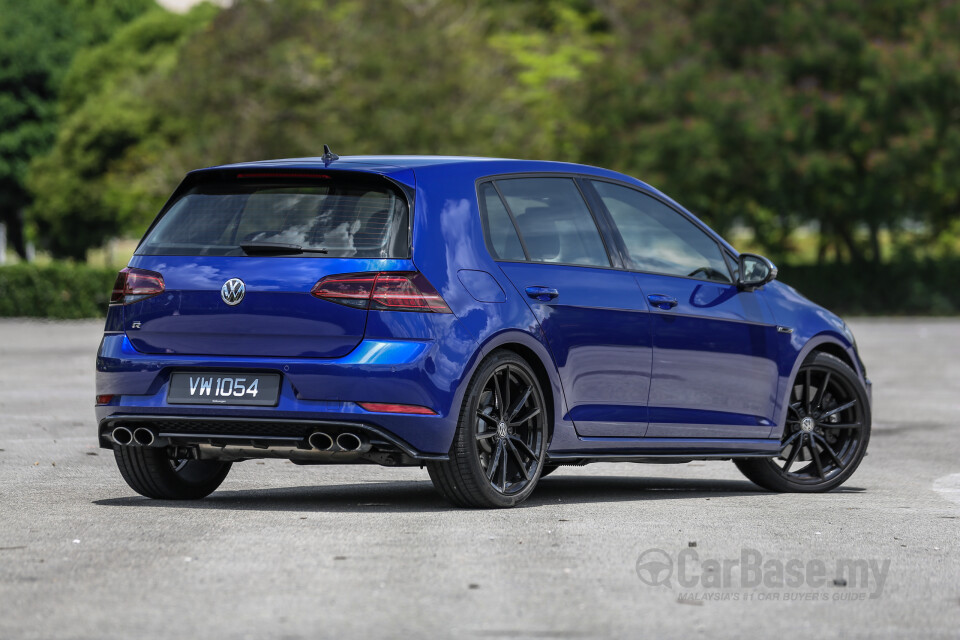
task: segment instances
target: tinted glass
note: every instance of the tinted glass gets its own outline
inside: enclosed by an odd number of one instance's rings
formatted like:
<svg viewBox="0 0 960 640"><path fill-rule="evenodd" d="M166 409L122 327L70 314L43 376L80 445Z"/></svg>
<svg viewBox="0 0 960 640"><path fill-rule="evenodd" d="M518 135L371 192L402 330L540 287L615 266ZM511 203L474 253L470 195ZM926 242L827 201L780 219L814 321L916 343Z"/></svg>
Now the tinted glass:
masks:
<svg viewBox="0 0 960 640"><path fill-rule="evenodd" d="M531 261L596 266L610 266L609 258L594 220L573 180L564 178L522 178L498 180L497 184L513 214Z"/></svg>
<svg viewBox="0 0 960 640"><path fill-rule="evenodd" d="M326 253L306 253L301 255L324 257L401 258L408 256L408 211L405 198L392 186L382 181L329 179L289 180L242 180L204 183L193 188L177 200L146 237L136 253L151 255L244 255L241 244L271 243L296 245L306 249L324 249Z"/></svg>
<svg viewBox="0 0 960 640"><path fill-rule="evenodd" d="M495 257L503 260L522 261L526 259L515 227L499 195L491 183L484 183L480 189L480 196L484 205L481 209L484 216L484 227Z"/></svg>
<svg viewBox="0 0 960 640"><path fill-rule="evenodd" d="M612 217L622 236L634 268L644 271L729 283L733 282L728 267L717 243L698 226L676 211L655 199L630 188L604 182L592 182Z"/></svg>

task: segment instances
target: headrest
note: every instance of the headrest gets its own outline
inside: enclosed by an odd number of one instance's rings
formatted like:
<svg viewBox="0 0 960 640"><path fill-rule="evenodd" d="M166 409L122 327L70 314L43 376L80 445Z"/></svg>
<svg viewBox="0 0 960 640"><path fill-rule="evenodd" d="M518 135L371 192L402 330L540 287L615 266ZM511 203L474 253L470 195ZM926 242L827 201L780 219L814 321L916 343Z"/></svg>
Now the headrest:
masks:
<svg viewBox="0 0 960 640"><path fill-rule="evenodd" d="M551 207L533 206L525 209L524 213L516 218L517 224L523 237L532 260L552 261L557 259L560 249L559 233L555 221L555 215Z"/></svg>

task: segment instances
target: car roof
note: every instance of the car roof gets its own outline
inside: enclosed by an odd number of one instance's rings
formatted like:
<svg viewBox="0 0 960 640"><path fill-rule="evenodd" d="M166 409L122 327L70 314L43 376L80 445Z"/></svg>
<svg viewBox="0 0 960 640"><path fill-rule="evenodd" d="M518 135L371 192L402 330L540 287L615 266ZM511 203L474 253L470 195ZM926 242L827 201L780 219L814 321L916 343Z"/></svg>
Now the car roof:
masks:
<svg viewBox="0 0 960 640"><path fill-rule="evenodd" d="M552 172L585 173L596 175L605 175L632 182L640 182L628 176L612 171L587 165L563 162L484 157L411 155L373 155L369 156L343 156L328 162L322 157L309 157L277 159L238 163L216 166L208 169L251 169L255 168L290 169L330 169L353 170L387 174L406 169L418 169L448 165L476 165L485 167L478 173L519 172Z"/></svg>

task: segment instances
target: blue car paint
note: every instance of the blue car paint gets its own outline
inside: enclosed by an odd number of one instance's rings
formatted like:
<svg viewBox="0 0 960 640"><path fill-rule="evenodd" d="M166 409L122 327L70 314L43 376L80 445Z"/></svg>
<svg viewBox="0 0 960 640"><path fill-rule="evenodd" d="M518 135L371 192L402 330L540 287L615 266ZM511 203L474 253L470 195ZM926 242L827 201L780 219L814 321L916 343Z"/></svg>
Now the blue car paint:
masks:
<svg viewBox="0 0 960 640"><path fill-rule="evenodd" d="M424 454L445 454L450 448L466 386L484 356L507 344L538 362L553 408L550 456L596 458L637 455L701 457L771 453L778 449L792 377L810 351L827 346L846 354L848 362L864 377L851 337L840 319L776 281L752 292L704 281L623 270L498 262L486 250L477 202L477 183L489 177L520 173L604 177L646 191L682 210L681 206L637 179L594 167L553 162L412 156L344 158L327 167L317 158L247 163L190 172L172 199L209 171L266 168L364 172L384 176L413 193L411 260L344 260L333 258L180 257L135 255L129 266L162 272L174 293L109 310L97 366L97 394L120 396L96 409L98 421L116 415L233 415L252 418L303 418L361 422L388 430ZM370 311L359 330L351 309L313 298L308 291L322 275L368 270L419 270L441 294L453 314L431 314ZM165 396L172 370L281 371L284 383L277 408L166 405ZM243 272L253 303L270 310L269 295L285 296L272 313L261 314L246 328L242 309L231 319L217 301L220 283ZM205 349L186 335L177 349L151 347L151 332L164 332L165 317L187 311L208 334ZM358 401L417 404L436 410L437 416L387 414L364 411ZM531 299L524 291L526 283L549 286L553 280L561 294L549 301ZM594 337L554 330L565 314L573 324L586 322ZM655 293L674 296L679 306L668 311L652 307L645 296ZM332 317L342 333L311 338L311 327ZM735 257L733 248L706 227L702 227ZM720 370L728 377L711 379L702 373ZM620 292L615 303L603 299L604 292ZM188 351L213 351L221 355L191 355ZM683 365L670 371L679 354ZM699 393L691 403L689 389Z"/></svg>
<svg viewBox="0 0 960 640"><path fill-rule="evenodd" d="M637 274L638 283L645 294L661 294L677 301L677 305L669 310L651 309L654 352L653 373L649 400L651 422L646 435L653 437L674 437L684 434L695 437L767 438L772 427L777 398L778 351L776 323L760 292L741 291L734 285L652 274Z"/></svg>
<svg viewBox="0 0 960 640"><path fill-rule="evenodd" d="M568 405L568 416L576 425L578 434L585 436L612 436L643 437L647 428L652 355L649 312L632 274L621 270L578 266L561 266L538 263L501 263L501 268L510 281L517 284L513 291L530 307L541 327L553 353ZM524 293L529 285L545 285L556 288L558 296L551 300L532 299Z"/></svg>

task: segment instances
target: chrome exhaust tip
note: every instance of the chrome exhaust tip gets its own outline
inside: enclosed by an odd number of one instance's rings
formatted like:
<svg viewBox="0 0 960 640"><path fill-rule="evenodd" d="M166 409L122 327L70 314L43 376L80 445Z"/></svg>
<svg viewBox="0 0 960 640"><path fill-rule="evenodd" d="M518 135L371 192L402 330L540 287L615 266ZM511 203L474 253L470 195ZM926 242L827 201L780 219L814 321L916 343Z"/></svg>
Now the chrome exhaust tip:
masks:
<svg viewBox="0 0 960 640"><path fill-rule="evenodd" d="M154 444L155 438L154 434L149 429L143 428L138 428L133 431L133 439L136 444L142 446L151 446Z"/></svg>
<svg viewBox="0 0 960 640"><path fill-rule="evenodd" d="M326 433L322 432L313 432L308 438L308 442L313 449L324 451L331 451L334 447L334 441L332 437Z"/></svg>
<svg viewBox="0 0 960 640"><path fill-rule="evenodd" d="M124 446L130 445L133 441L134 437L132 432L125 427L116 427L111 433L111 437L114 442L119 445Z"/></svg>
<svg viewBox="0 0 960 640"><path fill-rule="evenodd" d="M344 451L360 453L370 450L370 444L356 434L346 432L338 435L336 439L337 446Z"/></svg>

